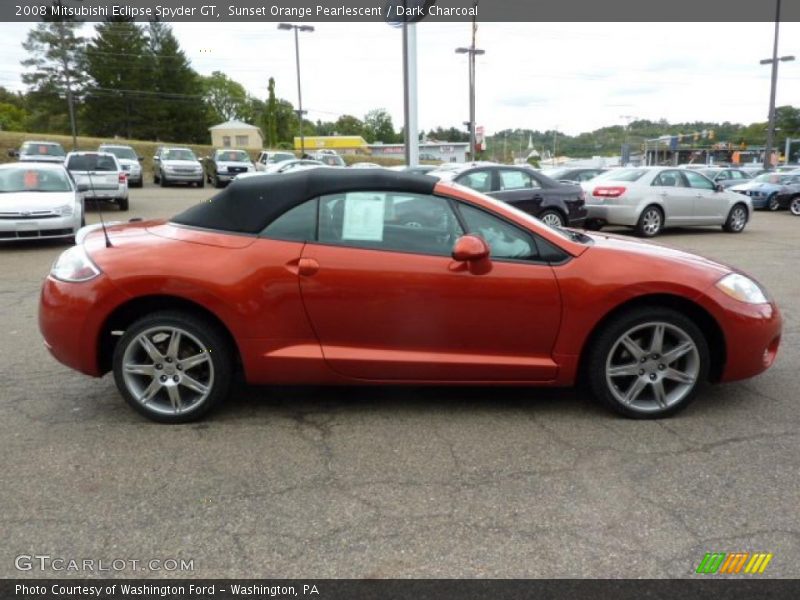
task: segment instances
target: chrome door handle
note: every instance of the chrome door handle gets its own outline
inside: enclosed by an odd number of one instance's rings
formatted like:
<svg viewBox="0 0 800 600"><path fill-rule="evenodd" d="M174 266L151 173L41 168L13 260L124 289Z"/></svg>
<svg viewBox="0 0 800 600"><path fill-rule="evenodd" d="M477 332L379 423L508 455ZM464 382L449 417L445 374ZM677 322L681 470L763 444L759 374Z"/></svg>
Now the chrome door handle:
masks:
<svg viewBox="0 0 800 600"><path fill-rule="evenodd" d="M302 276L313 276L318 272L319 268L319 263L315 259L311 258L301 258L298 262L298 274Z"/></svg>

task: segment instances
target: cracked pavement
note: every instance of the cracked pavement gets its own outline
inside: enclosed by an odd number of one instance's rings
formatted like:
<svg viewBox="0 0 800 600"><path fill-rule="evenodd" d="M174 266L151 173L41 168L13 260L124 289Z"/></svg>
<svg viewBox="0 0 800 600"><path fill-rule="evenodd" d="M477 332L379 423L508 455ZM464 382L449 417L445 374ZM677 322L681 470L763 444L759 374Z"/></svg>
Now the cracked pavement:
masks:
<svg viewBox="0 0 800 600"><path fill-rule="evenodd" d="M281 388L236 386L231 400L203 422L184 426L159 426L136 415L118 396L111 376L92 380L57 364L42 347L36 318L39 284L63 245L40 243L0 247L0 304L5 332L0 349L0 445L4 466L0 473L0 530L3 534L0 576L92 576L88 573L18 572L13 565L17 554L36 554L94 560L169 558L194 559L194 572L177 573L121 571L120 576L317 578L336 577L690 577L706 552L763 551L775 554L764 577L800 576L800 435L795 377L799 358L800 282L793 274L800 251L800 220L785 213L757 213L743 235L729 235L713 230L683 230L664 235L658 241L694 251L745 269L759 279L777 299L786 323L777 363L766 374L744 382L704 388L689 409L669 420L638 423L609 414L578 390L542 390L518 388ZM130 216L168 216L212 193L208 190L146 188L132 191Z"/></svg>

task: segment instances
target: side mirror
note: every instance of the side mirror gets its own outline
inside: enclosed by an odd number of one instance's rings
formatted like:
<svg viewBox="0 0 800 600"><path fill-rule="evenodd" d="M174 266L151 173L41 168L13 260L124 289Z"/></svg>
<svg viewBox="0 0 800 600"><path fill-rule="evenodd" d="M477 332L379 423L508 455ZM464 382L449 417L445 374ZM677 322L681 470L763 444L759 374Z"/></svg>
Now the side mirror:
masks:
<svg viewBox="0 0 800 600"><path fill-rule="evenodd" d="M715 191L720 192L724 191L725 189L723 185L718 183L715 186Z"/></svg>
<svg viewBox="0 0 800 600"><path fill-rule="evenodd" d="M157 156L153 156L153 159L151 159L155 162L159 162L160 160L161 159Z"/></svg>
<svg viewBox="0 0 800 600"><path fill-rule="evenodd" d="M453 248L452 255L453 259L460 262L477 261L487 258L490 253L489 245L481 238L475 235L467 234L457 239Z"/></svg>
<svg viewBox="0 0 800 600"><path fill-rule="evenodd" d="M81 183L82 184L77 184L76 188L79 193L84 193L89 191L90 189L89 185Z"/></svg>
<svg viewBox="0 0 800 600"><path fill-rule="evenodd" d="M144 158L141 156L137 156L137 160L140 162L143 162Z"/></svg>
<svg viewBox="0 0 800 600"><path fill-rule="evenodd" d="M8 156L12 158L16 158L19 157L19 151L16 149L9 149L8 152Z"/></svg>

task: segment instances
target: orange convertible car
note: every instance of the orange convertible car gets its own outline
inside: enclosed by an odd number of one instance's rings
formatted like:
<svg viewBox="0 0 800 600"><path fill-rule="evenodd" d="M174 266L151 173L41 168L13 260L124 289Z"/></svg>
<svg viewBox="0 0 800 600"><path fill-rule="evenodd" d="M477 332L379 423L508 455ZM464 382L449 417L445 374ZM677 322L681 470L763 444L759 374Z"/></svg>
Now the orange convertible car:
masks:
<svg viewBox="0 0 800 600"><path fill-rule="evenodd" d="M112 369L120 393L133 408L156 421L181 422L199 418L225 398L235 369L253 384L441 384L570 386L582 376L598 399L627 417L662 417L685 407L703 380L728 381L754 376L772 365L781 338L781 318L775 303L757 282L736 270L688 253L620 237L551 228L505 204L458 185L423 176L380 170L319 169L278 176L257 176L235 181L218 195L166 221L130 223L86 233L56 261L42 288L39 322L48 349L61 362L87 375L100 376Z"/></svg>

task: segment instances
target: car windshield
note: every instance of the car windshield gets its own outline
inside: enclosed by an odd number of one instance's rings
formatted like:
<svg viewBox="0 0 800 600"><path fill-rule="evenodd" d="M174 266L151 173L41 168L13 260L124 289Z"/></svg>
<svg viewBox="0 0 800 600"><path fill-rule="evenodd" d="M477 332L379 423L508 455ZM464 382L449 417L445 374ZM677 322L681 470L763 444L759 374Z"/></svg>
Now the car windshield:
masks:
<svg viewBox="0 0 800 600"><path fill-rule="evenodd" d="M570 170L558 168L559 169L548 169L541 171L542 174L552 179L556 180L564 178L570 173Z"/></svg>
<svg viewBox="0 0 800 600"><path fill-rule="evenodd" d="M776 184L781 182L781 176L775 173L765 173L755 177L754 181L761 183L771 183Z"/></svg>
<svg viewBox="0 0 800 600"><path fill-rule="evenodd" d="M718 169L699 169L698 172L712 179L722 171Z"/></svg>
<svg viewBox="0 0 800 600"><path fill-rule="evenodd" d="M132 148L126 147L101 147L99 151L110 153L114 155L119 159L138 160L138 156L137 155Z"/></svg>
<svg viewBox="0 0 800 600"><path fill-rule="evenodd" d="M633 182L638 180L647 173L647 169L630 169L624 168L622 169L613 169L596 177L593 181L601 180L622 181Z"/></svg>
<svg viewBox="0 0 800 600"><path fill-rule="evenodd" d="M176 160L195 161L197 160L194 154L191 150L185 149L170 149L168 150L164 150L162 154L162 159L167 160Z"/></svg>
<svg viewBox="0 0 800 600"><path fill-rule="evenodd" d="M113 172L118 170L117 164L112 156L105 154L79 154L70 156L67 163L67 168L71 171L100 171Z"/></svg>
<svg viewBox="0 0 800 600"><path fill-rule="evenodd" d="M318 160L329 166L344 166L345 164L344 160L340 156L336 155L328 154L325 154L318 156L317 160Z"/></svg>
<svg viewBox="0 0 800 600"><path fill-rule="evenodd" d="M67 155L60 144L54 144L42 143L28 142L23 144L20 151L21 154L31 155L48 156L63 157Z"/></svg>
<svg viewBox="0 0 800 600"><path fill-rule="evenodd" d="M60 169L39 169L26 165L13 168L0 169L0 193L31 192L70 192L72 188L67 173Z"/></svg>
<svg viewBox="0 0 800 600"><path fill-rule="evenodd" d="M274 163L281 162L287 160L291 160L297 158L293 154L289 153L277 153L268 158L268 163Z"/></svg>
<svg viewBox="0 0 800 600"><path fill-rule="evenodd" d="M250 162L250 157L246 152L238 150L221 150L216 152L216 160L222 161L235 162Z"/></svg>

